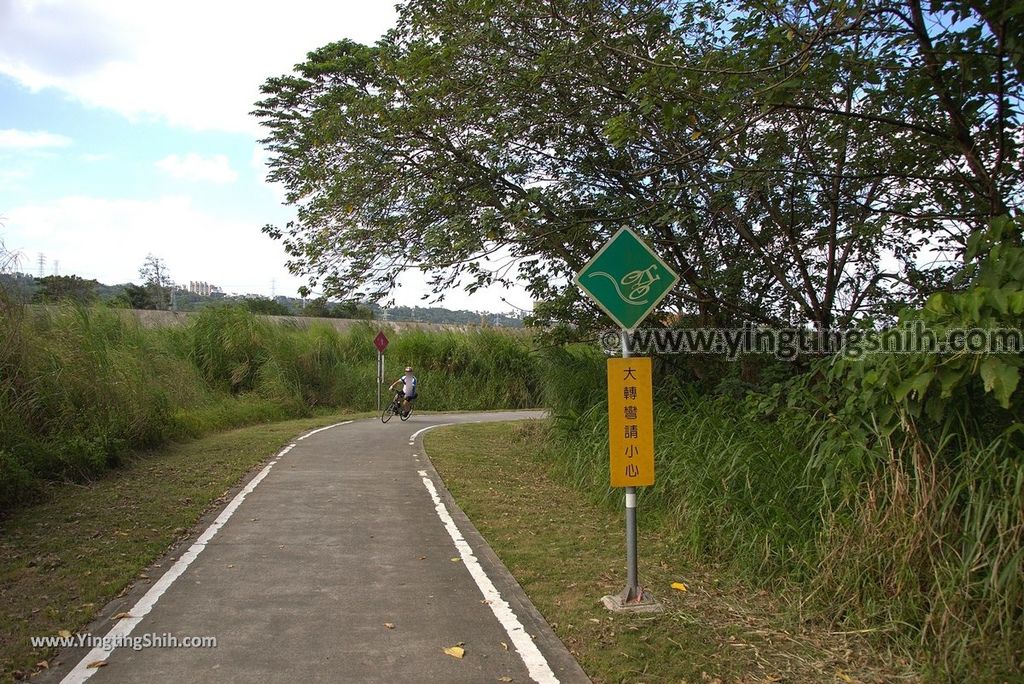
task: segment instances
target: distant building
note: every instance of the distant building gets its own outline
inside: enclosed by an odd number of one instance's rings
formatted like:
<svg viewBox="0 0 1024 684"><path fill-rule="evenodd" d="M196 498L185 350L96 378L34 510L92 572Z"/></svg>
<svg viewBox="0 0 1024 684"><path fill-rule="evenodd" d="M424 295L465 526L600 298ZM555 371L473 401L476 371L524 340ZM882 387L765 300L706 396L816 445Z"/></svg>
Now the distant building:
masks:
<svg viewBox="0 0 1024 684"><path fill-rule="evenodd" d="M202 281L190 281L188 290L190 293L202 296L209 296L217 294L223 294L223 290L218 286Z"/></svg>

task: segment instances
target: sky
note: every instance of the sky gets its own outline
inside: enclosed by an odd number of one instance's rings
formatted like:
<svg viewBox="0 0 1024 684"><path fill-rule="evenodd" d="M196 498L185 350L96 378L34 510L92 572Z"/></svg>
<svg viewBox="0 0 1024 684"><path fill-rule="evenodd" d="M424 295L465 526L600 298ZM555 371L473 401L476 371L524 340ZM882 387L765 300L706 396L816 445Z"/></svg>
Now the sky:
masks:
<svg viewBox="0 0 1024 684"><path fill-rule="evenodd" d="M287 272L283 247L260 231L264 224L284 225L295 213L282 203L283 189L267 182L261 130L251 112L265 78L288 73L311 50L344 37L370 44L395 23L395 10L389 0L194 1L158 3L135 0L0 0L0 240L21 255L20 271L38 274L40 253L45 256L44 274L77 275L110 284L135 281L148 253L164 259L175 282L206 281L230 293L293 296L304 281ZM451 290L442 305L458 309L510 311L509 303L529 309L526 291L493 288L471 295ZM428 288L419 272L409 272L394 295L397 305L423 305Z"/></svg>

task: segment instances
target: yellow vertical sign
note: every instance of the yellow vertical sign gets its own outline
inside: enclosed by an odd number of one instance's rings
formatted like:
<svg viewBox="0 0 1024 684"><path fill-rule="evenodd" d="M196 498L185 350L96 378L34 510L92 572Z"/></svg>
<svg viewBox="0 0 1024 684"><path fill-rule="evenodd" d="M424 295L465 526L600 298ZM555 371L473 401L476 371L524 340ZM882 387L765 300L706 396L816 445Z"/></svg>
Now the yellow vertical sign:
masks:
<svg viewBox="0 0 1024 684"><path fill-rule="evenodd" d="M651 359L646 357L629 358L608 358L607 363L609 410L610 476L612 487L648 486L654 484L654 443Z"/></svg>

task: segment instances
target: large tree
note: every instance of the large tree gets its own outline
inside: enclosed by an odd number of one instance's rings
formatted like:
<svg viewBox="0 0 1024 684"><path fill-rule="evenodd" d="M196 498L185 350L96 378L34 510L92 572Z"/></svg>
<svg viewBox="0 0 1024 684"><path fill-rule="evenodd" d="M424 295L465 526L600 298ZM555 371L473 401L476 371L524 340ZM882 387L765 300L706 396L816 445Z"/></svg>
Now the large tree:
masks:
<svg viewBox="0 0 1024 684"><path fill-rule="evenodd" d="M921 246L943 247L949 258L986 219L1017 206L1019 187L1017 120L1019 47L1002 17L958 5L935 5L921 30L914 3L734 3L574 0L435 2L414 0L402 6L398 26L373 47L342 41L317 50L292 75L268 79L256 113L267 127L272 179L283 182L299 212L295 222L265 231L284 240L294 269L332 294L380 296L393 286L397 271L413 266L429 271L439 294L468 275L470 288L518 275L543 304L538 310L564 320L593 321L596 313L569 284L571 275L609 234L625 223L645 235L682 277L666 306L717 324L798 319L824 326L879 312L945 285L949 273L926 264ZM517 271L488 269L480 257L496 252L517 261Z"/></svg>

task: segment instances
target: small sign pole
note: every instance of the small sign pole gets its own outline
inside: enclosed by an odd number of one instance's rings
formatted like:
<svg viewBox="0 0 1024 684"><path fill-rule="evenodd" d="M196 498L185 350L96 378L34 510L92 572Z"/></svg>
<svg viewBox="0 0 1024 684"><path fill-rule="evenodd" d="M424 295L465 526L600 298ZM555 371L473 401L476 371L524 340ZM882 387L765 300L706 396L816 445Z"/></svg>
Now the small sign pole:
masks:
<svg viewBox="0 0 1024 684"><path fill-rule="evenodd" d="M377 362L377 410L381 411L381 388L384 377L384 353L389 343L387 336L383 332L379 332L373 341L374 345L378 351Z"/></svg>
<svg viewBox="0 0 1024 684"><path fill-rule="evenodd" d="M378 351L377 366L377 411L381 411L381 391L383 379L383 352Z"/></svg>
<svg viewBox="0 0 1024 684"><path fill-rule="evenodd" d="M627 572L627 583L621 595L623 605L642 600L642 590L639 586L637 560L637 524L636 491L634 486L625 487L625 505ZM628 335L627 331L621 331L622 345L622 358L628 358L630 354Z"/></svg>

